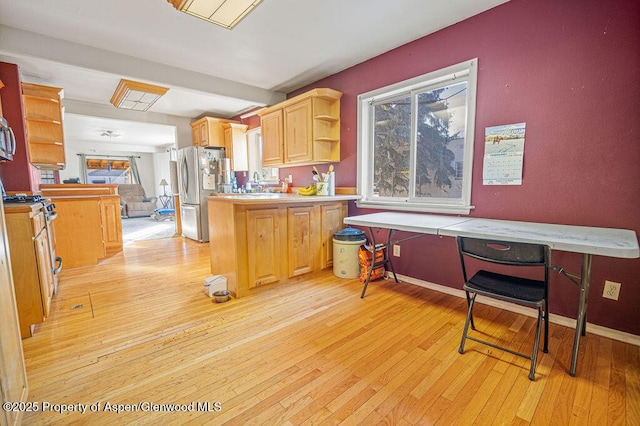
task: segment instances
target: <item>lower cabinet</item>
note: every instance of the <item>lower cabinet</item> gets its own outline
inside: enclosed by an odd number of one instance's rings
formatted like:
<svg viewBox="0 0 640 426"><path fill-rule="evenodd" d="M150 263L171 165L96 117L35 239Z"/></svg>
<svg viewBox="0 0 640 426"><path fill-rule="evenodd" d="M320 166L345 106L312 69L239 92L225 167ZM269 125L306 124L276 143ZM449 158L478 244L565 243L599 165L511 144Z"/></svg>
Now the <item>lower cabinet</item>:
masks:
<svg viewBox="0 0 640 426"><path fill-rule="evenodd" d="M322 245L321 250L321 259L320 261L321 269L328 268L333 266L333 235L344 227L343 221L346 216L346 212L343 204L339 203L327 205L321 205L321 239Z"/></svg>
<svg viewBox="0 0 640 426"><path fill-rule="evenodd" d="M103 227L102 206L100 196L85 196L83 197L52 197L51 201L55 204L58 215L56 221L57 253L63 260L65 269L97 264L99 260L106 256L106 248L104 240L105 231Z"/></svg>
<svg viewBox="0 0 640 426"><path fill-rule="evenodd" d="M2 206L2 202L0 200L0 403L26 403L28 395L28 386L22 346L13 277L9 262L10 252L5 224L5 217ZM15 411L6 409L0 412L0 425L20 425L23 415L20 410Z"/></svg>
<svg viewBox="0 0 640 426"><path fill-rule="evenodd" d="M123 247L122 224L120 200L120 196L110 195L100 197L103 239L105 247L107 253L121 251Z"/></svg>
<svg viewBox="0 0 640 426"><path fill-rule="evenodd" d="M254 288L261 285L273 283L279 280L281 275L280 271L282 259L282 247L279 234L279 214L278 209L262 209L247 211L247 239L248 279L249 288Z"/></svg>
<svg viewBox="0 0 640 426"><path fill-rule="evenodd" d="M288 236L287 244L288 250L288 277L293 277L311 272L314 268L314 249L317 245L314 240L315 236L316 220L313 207L309 206L307 207L294 207L288 208L287 222Z"/></svg>
<svg viewBox="0 0 640 426"><path fill-rule="evenodd" d="M209 231L211 258L211 271L213 275L221 274L227 277L227 286L236 298L244 297L259 286L278 282L282 283L299 276L331 267L333 260L333 234L342 227L343 220L347 213L347 201L295 203L275 202L263 204L247 204L219 201L213 196L208 201L209 219Z"/></svg>
<svg viewBox="0 0 640 426"><path fill-rule="evenodd" d="M40 289L40 293L42 300L43 313L45 318L49 316L51 303L54 291L54 285L53 268L51 262L51 258L49 254L49 240L46 231L43 229L36 237L34 241L36 259L38 270Z"/></svg>
<svg viewBox="0 0 640 426"><path fill-rule="evenodd" d="M59 237L57 241L59 248L56 252L64 260L65 269L97 264L99 260L110 254L121 251L123 247L122 224L122 214L117 184L42 184L40 189L43 196L50 199L56 206L58 217L56 224Z"/></svg>
<svg viewBox="0 0 640 426"><path fill-rule="evenodd" d="M32 207L5 208L8 240L11 254L11 263L13 274L16 299L20 323L20 330L22 338L31 337L34 326L43 322L48 315L54 290L54 279L49 251L49 243L45 225L44 215L39 209L41 205L37 204Z"/></svg>

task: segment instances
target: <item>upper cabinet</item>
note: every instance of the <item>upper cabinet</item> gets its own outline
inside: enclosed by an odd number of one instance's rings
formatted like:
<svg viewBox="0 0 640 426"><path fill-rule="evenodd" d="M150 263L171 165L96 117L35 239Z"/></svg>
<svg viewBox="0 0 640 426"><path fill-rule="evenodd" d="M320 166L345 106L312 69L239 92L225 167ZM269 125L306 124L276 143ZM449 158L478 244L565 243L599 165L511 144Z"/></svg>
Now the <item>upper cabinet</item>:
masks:
<svg viewBox="0 0 640 426"><path fill-rule="evenodd" d="M65 158L61 100L63 90L59 88L26 83L22 83L22 90L25 113L26 131L30 161L34 166L44 169L64 169L66 163Z"/></svg>
<svg viewBox="0 0 640 426"><path fill-rule="evenodd" d="M235 171L248 171L249 167L248 147L247 138L247 125L231 122L223 125L224 131L224 144L226 156L231 159L231 168Z"/></svg>
<svg viewBox="0 0 640 426"><path fill-rule="evenodd" d="M279 166L284 164L284 139L283 109L277 109L267 113L261 113L262 151L262 165L265 167L272 167Z"/></svg>
<svg viewBox="0 0 640 426"><path fill-rule="evenodd" d="M340 161L340 100L342 93L332 89L318 88L302 94L278 104L260 111L263 143L263 166L288 166Z"/></svg>
<svg viewBox="0 0 640 426"><path fill-rule="evenodd" d="M248 126L235 121L213 117L203 117L191 124L192 130L192 138L194 146L208 146L225 148L225 156L231 159L231 166L233 171L244 171L248 170L248 155L246 134Z"/></svg>
<svg viewBox="0 0 640 426"><path fill-rule="evenodd" d="M192 123L191 122L193 145L198 146L203 146L224 147L224 133L223 124L230 121L212 117L204 117Z"/></svg>

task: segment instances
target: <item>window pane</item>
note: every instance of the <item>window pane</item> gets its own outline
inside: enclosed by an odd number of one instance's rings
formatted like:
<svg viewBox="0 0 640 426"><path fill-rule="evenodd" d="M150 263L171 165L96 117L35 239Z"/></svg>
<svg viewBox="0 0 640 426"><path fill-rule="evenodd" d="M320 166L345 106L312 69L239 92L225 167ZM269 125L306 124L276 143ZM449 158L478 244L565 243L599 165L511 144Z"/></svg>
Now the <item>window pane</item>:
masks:
<svg viewBox="0 0 640 426"><path fill-rule="evenodd" d="M411 131L411 98L409 96L384 102L373 105L374 126L373 131L373 197L409 197L409 174Z"/></svg>
<svg viewBox="0 0 640 426"><path fill-rule="evenodd" d="M467 81L458 83L417 94L418 110L416 150L415 197L424 198L424 197L458 199L462 198L462 181L456 177L462 176L462 165L464 153L464 141L466 117L466 99Z"/></svg>

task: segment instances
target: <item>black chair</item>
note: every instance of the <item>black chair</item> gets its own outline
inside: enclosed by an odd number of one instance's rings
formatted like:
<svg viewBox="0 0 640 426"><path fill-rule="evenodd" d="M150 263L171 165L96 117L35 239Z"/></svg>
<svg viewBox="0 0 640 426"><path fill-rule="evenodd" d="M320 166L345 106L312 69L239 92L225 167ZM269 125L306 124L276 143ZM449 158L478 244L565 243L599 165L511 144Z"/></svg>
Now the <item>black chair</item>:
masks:
<svg viewBox="0 0 640 426"><path fill-rule="evenodd" d="M463 354L466 338L531 360L529 379L533 381L535 377L535 371L542 320L545 326L543 352L548 353L548 289L550 258L550 248L546 245L479 239L458 236L457 240L464 281L464 289L466 293L468 305L468 312L459 349L459 353ZM469 335L469 324L474 331L473 309L477 295L479 295L538 309L536 332L532 356L530 356ZM472 258L491 263L521 267L531 267L544 270L544 280L538 280L481 269L468 279L466 263ZM507 268L502 267L502 273ZM508 268L509 274L513 268Z"/></svg>

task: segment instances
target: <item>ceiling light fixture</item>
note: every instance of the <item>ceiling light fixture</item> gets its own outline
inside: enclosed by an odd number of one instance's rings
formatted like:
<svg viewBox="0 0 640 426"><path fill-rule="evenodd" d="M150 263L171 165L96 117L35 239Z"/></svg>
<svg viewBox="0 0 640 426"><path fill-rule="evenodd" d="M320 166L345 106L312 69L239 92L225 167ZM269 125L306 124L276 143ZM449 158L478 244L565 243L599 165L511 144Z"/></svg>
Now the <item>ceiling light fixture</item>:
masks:
<svg viewBox="0 0 640 426"><path fill-rule="evenodd" d="M213 23L228 29L232 29L237 24L263 0L166 0L170 3L178 10Z"/></svg>
<svg viewBox="0 0 640 426"><path fill-rule="evenodd" d="M117 137L121 136L120 135L111 130L107 130L103 132L102 131L101 136L102 136L110 138Z"/></svg>
<svg viewBox="0 0 640 426"><path fill-rule="evenodd" d="M140 111L146 111L162 96L170 89L164 87L123 79L121 79L110 101L115 107L125 109Z"/></svg>

